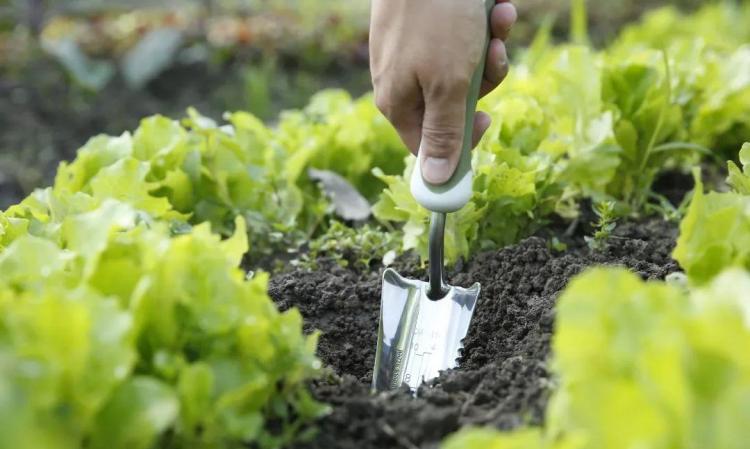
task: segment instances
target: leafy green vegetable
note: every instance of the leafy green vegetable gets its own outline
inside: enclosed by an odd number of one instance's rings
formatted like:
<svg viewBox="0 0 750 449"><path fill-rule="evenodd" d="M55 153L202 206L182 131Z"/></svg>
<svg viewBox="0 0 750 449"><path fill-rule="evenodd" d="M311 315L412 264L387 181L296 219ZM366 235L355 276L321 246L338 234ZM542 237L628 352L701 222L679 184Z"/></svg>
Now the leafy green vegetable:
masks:
<svg viewBox="0 0 750 449"><path fill-rule="evenodd" d="M691 441L702 447L740 447L749 430L737 418L746 414L750 388L750 356L738 348L750 341L750 322L747 314L749 299L738 286L748 285L750 275L742 271L727 272L710 285L689 295L662 283L644 283L633 274L621 269L598 269L573 281L559 300L556 333L554 340L555 368L560 375L561 383L550 404L548 425L550 434L573 433L578 429L587 436L585 447L609 448L630 447L641 442L649 447L679 447Z"/></svg>
<svg viewBox="0 0 750 449"><path fill-rule="evenodd" d="M314 356L316 336L303 337L299 312L278 313L266 293L267 276L259 275L250 281L237 266L248 248L244 219L237 217L234 235L222 241L205 223L174 237L168 222L155 220L154 215L115 198L97 198L81 192L58 195L47 189L8 211L1 219L3 248L0 252L0 415L0 447L34 447L59 448L94 447L151 448L240 447L251 442L261 447L280 447L294 439L302 426L326 410L307 393L305 381L316 374L321 363ZM135 159L122 159L131 167L140 167ZM118 162L107 166L119 170L126 167ZM86 184L94 186L101 171Z"/></svg>
<svg viewBox="0 0 750 449"><path fill-rule="evenodd" d="M175 392L167 385L147 377L135 377L121 384L113 393L107 404L98 414L90 442L91 448L147 449L152 446L157 436L167 430L175 421L179 412L179 403Z"/></svg>
<svg viewBox="0 0 750 449"><path fill-rule="evenodd" d="M295 263L310 269L318 269L318 259L325 258L331 259L341 266L351 266L357 269L364 270L370 269L373 262L377 262L388 265L394 260L401 243L397 234L368 225L356 228L349 227L338 221L333 221L330 228L322 235L309 243L308 248Z"/></svg>
<svg viewBox="0 0 750 449"><path fill-rule="evenodd" d="M268 128L254 116L240 112L227 115L228 125L221 126L192 110L182 124L161 116L147 117L133 134L126 133L119 137L97 136L79 150L76 160L60 165L53 189L55 196L68 196L81 191L99 202L106 198L116 198L150 214L156 219L173 221L178 228L210 221L214 230L224 235L232 234L235 216L240 215L247 221L253 257L258 258L286 248L298 246L317 231L327 212L327 203L314 183L307 178L306 169L310 167L335 170L372 198L381 188L381 184L370 172L373 166L382 167L388 174L403 170L402 146L395 131L377 111L370 96L354 101L344 91L328 91L316 95L305 110L287 112L276 129Z"/></svg>
<svg viewBox="0 0 750 449"><path fill-rule="evenodd" d="M19 236L26 233L28 225L27 222L12 217L8 217L0 210L0 252L8 244Z"/></svg>
<svg viewBox="0 0 750 449"><path fill-rule="evenodd" d="M233 230L234 217L239 214L245 217L249 227L252 245L260 255L285 238L282 233L290 233L287 243L304 234L305 222L316 223L323 210L313 193L309 199L296 185L296 179L286 178L280 162L284 157L272 148L269 131L251 115L240 113L230 116L232 128L220 128L192 112L186 128L166 118L157 116L144 120L133 136L127 133L119 137L97 136L80 150L77 158L70 164L62 163L52 192L59 197L80 192L90 194L97 203L107 198L116 198L150 214L157 219L183 221L195 224L209 221L216 231L228 236Z"/></svg>
<svg viewBox="0 0 750 449"><path fill-rule="evenodd" d="M739 154L739 160L743 167L741 171L734 162L730 161L728 163L728 170L729 174L727 182L738 193L745 195L750 195L750 142L744 144Z"/></svg>
<svg viewBox="0 0 750 449"><path fill-rule="evenodd" d="M698 106L692 121L690 131L697 143L714 148L725 157L733 156L737 147L747 140L750 130L750 75L750 45L744 45L727 57L720 58L715 55L713 60L709 60L704 74L700 79L701 88Z"/></svg>
<svg viewBox="0 0 750 449"><path fill-rule="evenodd" d="M654 51L645 51L610 57L612 62L606 71L604 91L603 95L615 112L617 117L613 126L617 141L622 150L619 168L620 176L615 177L607 188L608 193L623 201L630 213L640 211L647 200L654 178L663 169L667 161L675 158L662 145L668 142L678 143L685 141L684 122L681 106L675 102L671 84L673 84L671 64L667 54Z"/></svg>
<svg viewBox="0 0 750 449"><path fill-rule="evenodd" d="M732 156L737 147L745 140L750 130L747 110L749 85L747 75L750 54L746 45L750 38L746 24L750 18L750 7L747 2L735 2L725 1L706 5L694 14L684 15L675 8L664 8L648 14L641 23L628 27L609 51L618 56L634 53L639 49L657 49L666 51L674 74L672 82L673 100L680 104L685 114L690 141L718 152L725 158Z"/></svg>
<svg viewBox="0 0 750 449"><path fill-rule="evenodd" d="M750 31L744 25L750 17L750 9L746 2L721 1L706 4L696 11L687 15L674 6L663 7L650 12L639 21L627 27L612 46L619 47L637 47L660 48L666 44L689 40L693 40L697 36L710 47L722 50L731 50L747 42L750 37Z"/></svg>
<svg viewBox="0 0 750 449"><path fill-rule="evenodd" d="M508 434L487 430L465 430L447 440L447 448L541 449L546 448L610 449L627 448L714 447L741 448L750 435L746 422L750 415L750 354L745 349L750 342L750 273L739 269L725 271L706 286L689 293L661 282L644 282L635 275L621 268L598 268L587 272L572 281L558 301L553 366L559 378L559 386L551 398L544 429L527 429Z"/></svg>
<svg viewBox="0 0 750 449"><path fill-rule="evenodd" d="M346 178L367 198L372 199L379 194L383 186L371 173L372 167L378 167L386 173L395 174L403 170L405 149L394 129L377 110L371 93L353 101L349 94L341 90L331 90L322 92L312 97L308 106L304 110L283 112L275 137L288 154L288 166L295 178L299 177L303 168L307 166L336 172Z"/></svg>
<svg viewBox="0 0 750 449"><path fill-rule="evenodd" d="M700 175L695 173L696 183L692 200L687 213L680 226L680 234L673 255L687 274L690 280L698 284L707 282L728 266L738 266L750 268L750 196L735 192L718 193L716 192L704 193Z"/></svg>

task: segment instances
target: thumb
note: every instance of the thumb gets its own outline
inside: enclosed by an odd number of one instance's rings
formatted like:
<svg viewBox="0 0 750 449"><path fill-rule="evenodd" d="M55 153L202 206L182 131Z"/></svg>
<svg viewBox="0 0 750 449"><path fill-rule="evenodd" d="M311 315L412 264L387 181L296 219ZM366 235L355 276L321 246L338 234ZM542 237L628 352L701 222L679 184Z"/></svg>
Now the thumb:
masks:
<svg viewBox="0 0 750 449"><path fill-rule="evenodd" d="M437 94L425 95L425 110L422 127L422 135L419 152L419 161L424 179L429 183L438 185L447 182L452 176L457 166L460 156L464 134L466 111L466 100L467 88L456 88L449 91L444 90Z"/></svg>

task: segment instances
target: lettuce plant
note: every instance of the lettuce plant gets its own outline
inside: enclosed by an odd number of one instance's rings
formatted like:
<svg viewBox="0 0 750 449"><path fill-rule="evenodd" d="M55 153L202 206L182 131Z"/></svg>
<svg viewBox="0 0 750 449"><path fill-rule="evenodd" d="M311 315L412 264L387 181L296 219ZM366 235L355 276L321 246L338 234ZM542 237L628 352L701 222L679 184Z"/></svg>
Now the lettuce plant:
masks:
<svg viewBox="0 0 750 449"><path fill-rule="evenodd" d="M282 113L277 127L272 133L274 142L283 149L288 160L285 164L292 175L297 179L306 167L333 171L344 177L368 199L375 199L384 186L370 171L376 166L388 174L399 174L404 168L403 159L406 151L394 129L376 109L371 93L353 101L347 92L339 90L330 90L315 94L304 109Z"/></svg>
<svg viewBox="0 0 750 449"><path fill-rule="evenodd" d="M705 283L729 266L736 266L750 268L750 196L748 176L746 172L742 172L730 161L729 166L730 175L728 180L736 191L703 193L703 184L698 173L695 174L696 182L692 200L686 216L680 225L680 234L673 255L685 271L692 282L699 284ZM740 159L747 163L749 145L746 144L740 153Z"/></svg>
<svg viewBox="0 0 750 449"><path fill-rule="evenodd" d="M227 114L227 124L222 126L192 110L182 123L160 116L145 118L135 132L116 136L96 136L80 149L74 161L60 165L53 188L56 195L70 195L82 191L97 200L115 198L148 212L158 219L173 221L179 227L209 222L215 231L226 236L234 231L234 217L241 215L247 223L253 258L300 245L320 230L330 208L315 184L308 179L306 170L310 167L335 171L345 177L365 194L374 197L383 185L370 172L375 165L392 174L403 170L402 148L396 133L377 111L369 95L355 101L343 91L326 91L315 96L304 110L285 112L276 128L269 127L250 114L242 112Z"/></svg>
<svg viewBox="0 0 750 449"><path fill-rule="evenodd" d="M736 192L743 195L750 195L750 142L746 142L743 146L739 153L739 159L742 166L742 170L732 161L728 161L728 170L729 174L727 182L733 189Z"/></svg>
<svg viewBox="0 0 750 449"><path fill-rule="evenodd" d="M234 235L223 241L205 223L175 237L168 222L111 197L100 201L82 192L56 198L50 190L34 199L37 204L14 207L0 221L0 407L0 447L27 448L199 448L280 447L300 437L303 426L326 410L310 398L304 381L316 375L321 363L314 356L316 336L303 337L300 314L295 310L280 314L266 294L267 275L249 278L237 267L247 248L244 219L236 218ZM160 205L145 203L154 212L162 211Z"/></svg>
<svg viewBox="0 0 750 449"><path fill-rule="evenodd" d="M99 136L92 139L79 151L75 160L60 165L52 190L56 196L69 196L80 192L89 195L96 201L108 198L118 199L150 214L156 219L186 224L210 223L216 232L226 235L233 233L234 219L238 214L244 217L248 225L251 245L259 256L284 240L288 244L310 232L325 211L315 193L305 192L297 186L296 179L283 169L283 152L273 147L268 129L250 114L238 113L229 116L230 126L220 127L193 112L184 125L164 117L157 116L144 119L134 134L126 133L119 137Z"/></svg>
<svg viewBox="0 0 750 449"><path fill-rule="evenodd" d="M599 268L588 271L572 281L559 299L552 365L560 384L550 400L545 429L525 429L506 434L490 430L465 430L447 440L445 448L544 449L590 449L705 447L742 448L750 435L746 422L750 415L750 354L745 350L750 342L750 273L740 269L728 269L705 286L689 292L662 282L646 282L622 268Z"/></svg>

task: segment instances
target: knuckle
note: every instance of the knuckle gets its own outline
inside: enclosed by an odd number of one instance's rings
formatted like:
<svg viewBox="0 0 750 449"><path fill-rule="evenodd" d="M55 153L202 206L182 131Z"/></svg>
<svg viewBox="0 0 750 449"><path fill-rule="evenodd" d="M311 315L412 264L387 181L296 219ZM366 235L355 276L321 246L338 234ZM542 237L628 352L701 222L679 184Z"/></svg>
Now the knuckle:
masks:
<svg viewBox="0 0 750 449"><path fill-rule="evenodd" d="M423 139L430 155L438 157L448 157L454 153L460 148L463 137L463 128L452 126L428 125L426 123L423 127Z"/></svg>
<svg viewBox="0 0 750 449"><path fill-rule="evenodd" d="M450 98L457 96L464 95L469 89L471 83L471 79L469 72L465 73L457 73L445 72L430 83L427 94L430 98Z"/></svg>
<svg viewBox="0 0 750 449"><path fill-rule="evenodd" d="M378 110L382 113L389 118L393 116L392 111L393 113L394 107L394 102L390 95L386 95L381 91L376 90L375 95L375 104Z"/></svg>

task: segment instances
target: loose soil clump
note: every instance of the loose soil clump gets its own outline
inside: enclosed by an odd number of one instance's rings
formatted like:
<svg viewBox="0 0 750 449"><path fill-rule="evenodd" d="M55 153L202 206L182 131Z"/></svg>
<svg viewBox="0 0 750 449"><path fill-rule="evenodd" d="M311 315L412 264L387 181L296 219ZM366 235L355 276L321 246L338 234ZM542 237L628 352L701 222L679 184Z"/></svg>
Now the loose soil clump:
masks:
<svg viewBox="0 0 750 449"><path fill-rule="evenodd" d="M645 279L662 279L679 268L670 256L677 234L676 225L660 220L650 220L642 223L626 223L618 227L606 248L599 251L591 251L580 236L570 240L568 250L560 252L551 251L545 238L533 237L499 251L478 254L466 263L458 264L448 275L450 284L465 286L480 281L482 290L458 368L446 372L419 391L416 400L405 389L377 395L369 394L378 328L382 268L367 273L328 264L317 271L294 270L272 277L269 292L281 310L298 307L304 318L306 332L321 331L318 354L331 373L323 379L313 382L312 391L316 398L333 406L332 413L318 422L319 432L314 440L297 447L317 449L435 448L445 436L466 425L487 425L502 429L513 429L523 424L542 424L548 399L556 381L548 367L557 296L573 276L593 265L617 265L627 267ZM412 257L397 261L395 268L403 275L425 279L425 272Z"/></svg>

